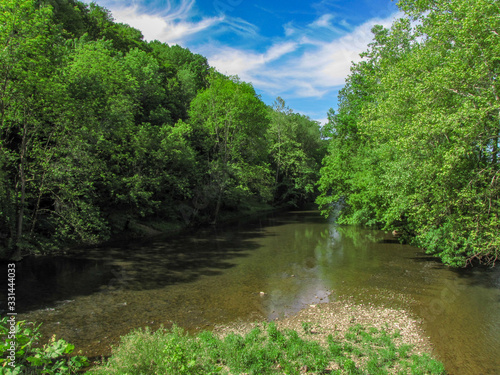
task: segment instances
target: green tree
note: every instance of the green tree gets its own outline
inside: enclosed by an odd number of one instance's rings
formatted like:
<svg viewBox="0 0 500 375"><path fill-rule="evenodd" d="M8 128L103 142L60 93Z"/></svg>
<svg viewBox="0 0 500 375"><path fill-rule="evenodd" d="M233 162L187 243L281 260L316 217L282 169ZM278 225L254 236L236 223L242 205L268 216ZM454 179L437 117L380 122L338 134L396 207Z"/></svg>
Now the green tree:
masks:
<svg viewBox="0 0 500 375"><path fill-rule="evenodd" d="M115 23L111 13L108 9L100 6L94 2L91 2L88 7L83 16L86 24L86 31L92 40L96 41L102 39L111 41L115 50L125 53L134 48L142 48L147 49L147 45L143 41L143 36L140 31L125 24L119 23Z"/></svg>
<svg viewBox="0 0 500 375"><path fill-rule="evenodd" d="M337 115L331 108L328 114L328 125L330 139L327 153L324 159L318 184L320 194L316 200L323 213L327 215L335 210L337 201L343 205L342 214L339 219L340 223L361 224L373 223L376 217L375 211L380 203L376 190L366 188L374 182L374 166L376 169L376 161L372 159L371 150L368 139L360 132L360 123L363 111L374 99L380 70L379 65L381 44L385 43L389 31L376 25L372 30L375 39L369 51L363 54L367 59L351 66L351 73L346 80L346 86L339 91L339 105Z"/></svg>
<svg viewBox="0 0 500 375"><path fill-rule="evenodd" d="M367 118L367 132L382 133L398 125L399 138L391 137L382 141L394 151L396 156L390 169L400 172L386 178L391 187L389 201L393 203L386 222L390 223L396 217L404 215L410 223L410 230L416 237L416 243L437 254L447 263L461 266L475 258L492 263L498 258L499 244L499 205L498 164L499 104L497 75L499 71L498 58L500 50L498 45L499 7L489 1L424 3L403 2L400 6L420 21L416 34L424 40L406 57L389 69L379 88L385 91L384 102L369 111ZM395 200L396 190L405 190L404 199Z"/></svg>
<svg viewBox="0 0 500 375"><path fill-rule="evenodd" d="M37 0L36 5L50 6L52 9L52 19L54 24L62 26L61 34L67 38L78 38L87 32L87 22L86 17L88 13L88 6L80 1L72 0Z"/></svg>
<svg viewBox="0 0 500 375"><path fill-rule="evenodd" d="M229 79L215 73L210 77L210 85L208 89L198 94L191 104L190 115L190 121L193 125L194 135L194 141L201 154L202 162L208 171L207 176L208 184L213 188L212 192L215 204L213 208L213 221L216 222L223 202L227 207L236 207L242 203L244 198L251 196L257 196L264 200L270 200L269 171L266 161L267 157L266 142L264 136L268 123L265 105L257 96L252 86L237 79Z"/></svg>
<svg viewBox="0 0 500 375"><path fill-rule="evenodd" d="M169 112L162 107L167 99L167 94L163 75L160 68L158 61L151 55L142 50L135 48L126 54L124 58L124 62L127 72L137 81L136 98L140 106L136 112L135 119L135 124L140 124L146 122L152 123L154 125L162 125L166 123L172 124L172 120Z"/></svg>
<svg viewBox="0 0 500 375"><path fill-rule="evenodd" d="M270 112L270 124L267 134L270 156L274 171L274 199L277 204L299 205L313 198L321 160L323 156L322 150L323 146L319 124L305 116L295 113L287 107L284 100L278 96L275 102L273 108Z"/></svg>
<svg viewBox="0 0 500 375"><path fill-rule="evenodd" d="M499 189L498 180L499 128L498 63L499 7L490 1L407 1L398 3L408 16L394 23L390 30L375 28L375 39L366 55L368 60L355 65L342 94L338 114L334 118L334 132L329 154L325 160L320 183L322 194L318 201L325 206L344 196L347 206L343 217L344 221L355 223L377 223L388 229L397 229L403 232L405 238L439 256L446 264L463 265L475 259L493 264L499 255ZM358 78L368 82L368 90L352 91ZM354 124L347 138L341 136L343 125ZM416 19L415 27L411 27L411 19ZM357 138L352 147L348 140Z"/></svg>
<svg viewBox="0 0 500 375"><path fill-rule="evenodd" d="M191 102L200 90L206 89L208 85L209 66L206 58L198 54L193 54L189 49L183 48L177 45L172 46L156 41L148 42L148 48L151 48L153 56L157 59L164 78L164 86L168 95L162 106L170 118L172 124L180 120L187 121ZM160 116L161 111L157 112Z"/></svg>
<svg viewBox="0 0 500 375"><path fill-rule="evenodd" d="M115 22L108 10L94 3L88 5L76 0L5 0L0 3L0 181L0 236L1 256L19 259L24 253L52 251L71 244L96 243L125 228L132 220L190 220L197 216L199 221L217 221L222 211L234 211L272 202L274 194L277 201L297 204L311 197L324 146L318 124L305 116L281 110L270 111L262 102L251 85L210 71L207 59L179 46L169 46L157 41L145 43L139 30ZM271 165L275 175L274 191Z"/></svg>
<svg viewBox="0 0 500 375"><path fill-rule="evenodd" d="M1 210L3 224L9 229L5 235L9 238L8 244L14 248L13 259L20 259L21 250L27 246L26 231L30 208L29 203L44 173L42 164L47 160L47 153L51 146L51 139L55 130L50 121L51 109L46 106L46 102L51 102L58 94L59 87L51 77L53 67L60 64L58 49L59 39L51 22L51 9L44 6L37 6L34 0L8 0L0 3L0 62L0 133L0 166L4 169L0 175L4 180L2 184L6 189L2 196Z"/></svg>
<svg viewBox="0 0 500 375"><path fill-rule="evenodd" d="M65 96L64 107L59 110L61 129L56 140L55 153L50 162L50 172L46 178L47 188L45 216L53 242L81 242L94 243L108 237L109 232L106 214L120 202L125 188L123 178L124 171L128 171L126 164L137 105L137 83L127 70L122 57L117 55L110 41L87 42L84 38L77 42L67 58L66 66L58 72L63 85Z"/></svg>

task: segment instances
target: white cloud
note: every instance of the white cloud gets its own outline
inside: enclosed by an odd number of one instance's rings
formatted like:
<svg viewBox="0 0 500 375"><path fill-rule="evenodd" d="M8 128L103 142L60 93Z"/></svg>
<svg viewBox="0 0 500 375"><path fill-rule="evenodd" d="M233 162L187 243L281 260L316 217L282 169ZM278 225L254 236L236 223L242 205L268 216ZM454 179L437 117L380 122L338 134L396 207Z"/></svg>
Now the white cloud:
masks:
<svg viewBox="0 0 500 375"><path fill-rule="evenodd" d="M239 75L243 80L247 81L252 77L246 73L249 72L254 71L264 64L264 56L253 52L240 50L232 47L226 46L217 47L212 46L207 49L212 53L204 53L208 58L210 65L215 67L222 73L230 75Z"/></svg>
<svg viewBox="0 0 500 375"><path fill-rule="evenodd" d="M196 23L187 22L167 23L166 27L163 28L162 32L158 35L156 39L169 44L177 43L180 44L190 36L204 31L221 22L223 18L208 18Z"/></svg>
<svg viewBox="0 0 500 375"><path fill-rule="evenodd" d="M290 21L283 25L283 36L271 38L261 34L258 28L244 19L221 14L215 17L208 17L197 13L194 0L182 0L174 6L172 0L154 0L147 5L144 0L122 2L118 0L102 0L104 6L110 9L116 21L126 23L142 31L146 40L158 39L163 42L188 46L195 52L206 56L210 64L224 74L237 75L243 80L251 83L266 97L281 96L286 99L298 101L316 102L329 97L344 84L352 63L360 60L359 54L367 49L367 45L372 41L371 28L378 23L388 28L396 18L400 17L402 13L395 13L385 19L373 18L356 27L350 24L346 20L329 13L323 14L311 23L305 25ZM239 35L240 45L224 44L222 35Z"/></svg>
<svg viewBox="0 0 500 375"><path fill-rule="evenodd" d="M162 2L163 8L152 14L150 10L143 5L139 5L135 2L130 5L115 1L109 1L105 4L111 11L116 22L125 23L140 30L143 34L146 40L154 40L156 39L169 44L184 44L186 40L195 35L212 28L224 21L224 17L204 17L200 20L196 22L189 21L192 17L194 13L193 7L196 1L192 0L183 0L174 7L169 0Z"/></svg>
<svg viewBox="0 0 500 375"><path fill-rule="evenodd" d="M289 22L283 26L286 38L287 37L289 37L296 33L296 31L295 27L294 27L292 22Z"/></svg>
<svg viewBox="0 0 500 375"><path fill-rule="evenodd" d="M295 51L298 45L296 42L285 42L287 43L276 44L272 46L264 53L257 53L250 51L240 50L232 47L224 46L216 47L212 45L206 47L204 53L208 58L210 65L215 67L224 74L233 75L238 75L242 80L251 82L255 86L260 86L273 87L270 81L263 81L259 79L259 75L254 73L258 72L268 64L279 59L285 55Z"/></svg>
<svg viewBox="0 0 500 375"><path fill-rule="evenodd" d="M323 126L328 123L329 119L328 121L328 118L320 118L315 120L317 121Z"/></svg>
<svg viewBox="0 0 500 375"><path fill-rule="evenodd" d="M251 37L257 36L258 32L258 28L254 25L242 19L238 18L224 16L220 18L223 20L223 24L228 26L231 31L243 35Z"/></svg>
<svg viewBox="0 0 500 375"><path fill-rule="evenodd" d="M385 19L372 19L346 33L342 37L326 42L316 38L306 30L298 30L293 27L293 33L286 30L292 30L291 24L285 25L285 33L288 37L286 42L281 41L273 44L263 53L224 46L206 46L201 53L208 57L209 63L223 73L231 75L239 75L241 79L252 82L255 86L271 95L286 95L297 98L320 97L343 85L349 73L352 62L357 62L361 60L359 54L367 49L367 45L372 41L371 29L376 24L380 24L388 28L400 14L396 13ZM330 27L333 16L329 15L324 15L308 26L311 28L324 27Z"/></svg>
<svg viewBox="0 0 500 375"><path fill-rule="evenodd" d="M351 25L344 19L343 18L340 22L339 20L339 25L340 25L347 29L351 29Z"/></svg>
<svg viewBox="0 0 500 375"><path fill-rule="evenodd" d="M338 34L341 35L343 32L343 30L333 25L332 21L335 19L335 16L331 14L324 14L319 18L309 25L309 27L315 29L319 29L323 28Z"/></svg>
<svg viewBox="0 0 500 375"><path fill-rule="evenodd" d="M274 45L266 51L265 56L264 54L264 59L266 62L270 62L279 58L289 53L294 51L297 47L297 43L293 42L288 42L286 43L278 44Z"/></svg>
<svg viewBox="0 0 500 375"><path fill-rule="evenodd" d="M311 26L316 27L329 27L331 26L330 21L331 20L335 17L334 16L330 14L324 14L318 19L314 21L311 25Z"/></svg>

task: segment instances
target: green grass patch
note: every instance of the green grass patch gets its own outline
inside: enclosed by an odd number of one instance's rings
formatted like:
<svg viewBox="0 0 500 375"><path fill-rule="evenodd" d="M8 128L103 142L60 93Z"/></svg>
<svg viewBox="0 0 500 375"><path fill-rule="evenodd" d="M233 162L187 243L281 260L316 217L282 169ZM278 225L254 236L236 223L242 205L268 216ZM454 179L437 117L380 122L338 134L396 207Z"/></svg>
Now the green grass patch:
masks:
<svg viewBox="0 0 500 375"><path fill-rule="evenodd" d="M445 374L443 364L433 359L428 355L411 355L411 346L405 344L397 345L394 341L399 337L399 333L390 334L386 331L355 325L342 337L329 336L326 344L322 345L314 340L307 325L304 328L306 340L293 330L279 330L273 322L256 328L244 335L233 333L221 338L210 332L204 331L195 336L189 335L175 325L171 330L161 329L153 332L147 328L134 331L122 338L120 345L114 348L112 356L106 361L88 372L95 375L106 374L236 374L301 374L305 373L318 374Z"/></svg>
<svg viewBox="0 0 500 375"><path fill-rule="evenodd" d="M427 354L418 355L412 354L412 346L405 344L397 344L400 333L390 333L386 330L354 325L343 335L330 335L324 344L315 341L311 323L302 323L303 335L293 330L279 330L274 323L258 325L245 335L233 333L221 338L211 332L203 331L195 336L189 335L176 325L171 330L162 329L152 332L149 328L136 330L122 337L120 345L114 348L110 358L87 372L94 375L203 374L322 374L406 374L419 375L444 374L444 366ZM41 347L37 344L41 338L36 324L17 322L13 326L3 317L0 326L0 374L68 374L81 373L83 367L88 365L87 358L80 356L71 356L74 346L63 340L52 339L49 343ZM13 340L16 348L11 350Z"/></svg>

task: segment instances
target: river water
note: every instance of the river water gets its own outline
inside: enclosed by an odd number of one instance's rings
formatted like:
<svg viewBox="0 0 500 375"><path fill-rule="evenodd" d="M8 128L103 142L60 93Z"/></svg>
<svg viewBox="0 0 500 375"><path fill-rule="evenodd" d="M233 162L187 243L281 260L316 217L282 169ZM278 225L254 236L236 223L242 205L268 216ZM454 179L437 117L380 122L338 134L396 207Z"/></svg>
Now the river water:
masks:
<svg viewBox="0 0 500 375"><path fill-rule="evenodd" d="M42 332L48 337L53 334L70 342L89 356L107 355L122 335L134 328L168 326L174 322L192 332L235 321L271 320L292 314L309 304L326 302L348 297L357 302L405 309L424 322L423 327L433 343L437 357L444 362L449 374L500 374L500 269L451 270L416 248L394 242L390 234L356 227L339 226L323 218L316 211L298 211L271 215L221 228L210 228L171 238L160 238L140 243L123 243L95 249L83 249L73 255L65 257L28 259L17 265L17 307L20 314L19 318L43 323ZM3 301L0 309L6 309Z"/></svg>

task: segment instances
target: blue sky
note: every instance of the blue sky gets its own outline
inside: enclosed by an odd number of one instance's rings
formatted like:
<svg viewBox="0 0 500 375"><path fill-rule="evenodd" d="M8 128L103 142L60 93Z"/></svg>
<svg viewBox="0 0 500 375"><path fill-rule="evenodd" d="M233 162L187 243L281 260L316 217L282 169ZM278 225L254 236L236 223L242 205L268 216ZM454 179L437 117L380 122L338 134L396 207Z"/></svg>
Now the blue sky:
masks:
<svg viewBox="0 0 500 375"><path fill-rule="evenodd" d="M338 90L343 86L352 61L360 61L359 54L365 50L372 37L370 30L375 23L389 27L399 13L395 2L388 0L322 0L310 2L298 0L277 1L259 0L95 0L98 4L110 9L116 21L126 23L142 31L146 40L158 40L170 44L178 44L206 57L211 65L224 74L237 75L243 80L251 83L266 104L272 104L277 96L281 96L291 109L324 123L329 108L336 109Z"/></svg>

